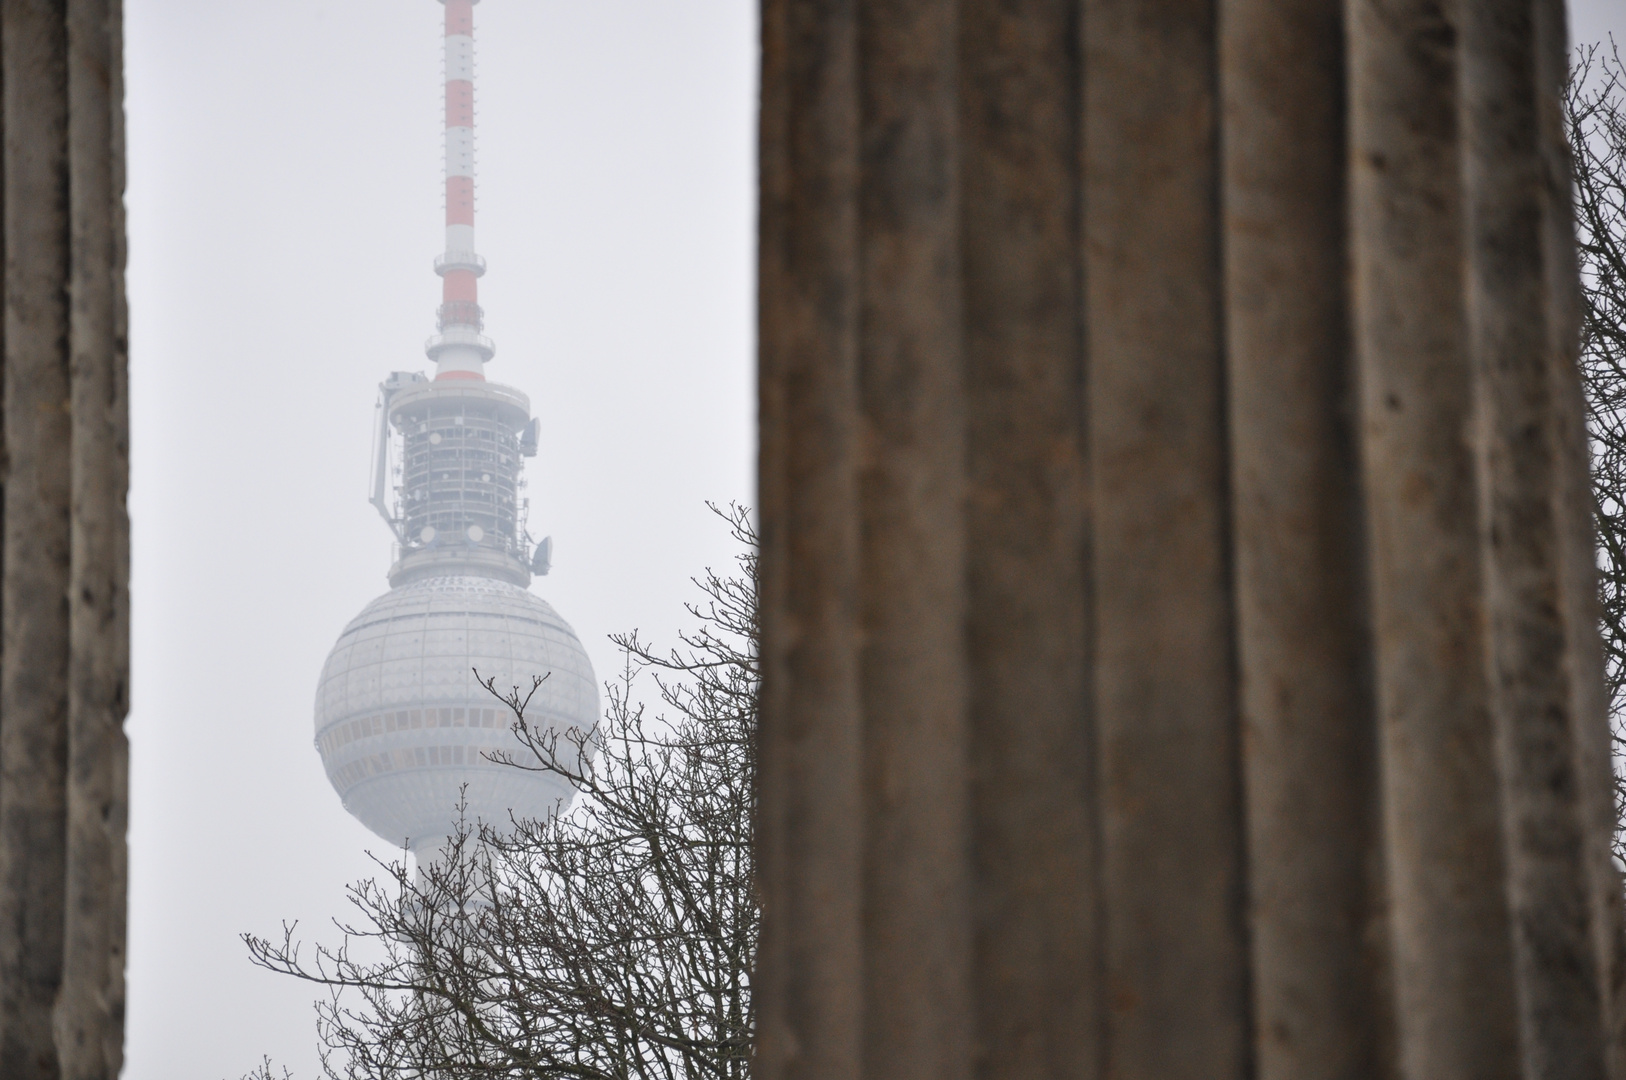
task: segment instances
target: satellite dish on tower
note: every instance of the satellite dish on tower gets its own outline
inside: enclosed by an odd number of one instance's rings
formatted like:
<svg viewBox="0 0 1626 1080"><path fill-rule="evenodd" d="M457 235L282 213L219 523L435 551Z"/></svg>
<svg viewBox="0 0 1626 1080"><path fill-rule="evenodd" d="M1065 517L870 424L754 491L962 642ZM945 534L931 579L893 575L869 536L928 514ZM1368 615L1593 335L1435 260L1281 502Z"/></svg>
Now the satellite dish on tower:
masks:
<svg viewBox="0 0 1626 1080"><path fill-rule="evenodd" d="M553 547L553 542L551 536L547 536L537 546L533 554L531 569L533 574L537 576L546 576L550 572Z"/></svg>

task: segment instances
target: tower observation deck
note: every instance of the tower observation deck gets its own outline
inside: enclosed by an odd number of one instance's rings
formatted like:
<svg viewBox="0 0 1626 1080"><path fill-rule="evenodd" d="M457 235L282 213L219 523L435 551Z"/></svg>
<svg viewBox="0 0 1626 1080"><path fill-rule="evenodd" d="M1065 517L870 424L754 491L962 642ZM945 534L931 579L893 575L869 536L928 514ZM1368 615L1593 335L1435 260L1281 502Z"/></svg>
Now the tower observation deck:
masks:
<svg viewBox="0 0 1626 1080"><path fill-rule="evenodd" d="M435 373L393 372L380 386L371 500L396 539L387 592L367 606L344 630L324 666L315 699L315 745L346 809L382 838L423 856L438 848L453 827L460 798L469 818L500 827L511 817L543 817L570 797L556 778L492 762L493 752L527 755L512 730L513 717L476 681L475 670L504 689L547 677L526 713L532 726L589 730L599 720L597 682L585 651L571 627L527 586L551 567L551 538L536 542L528 533L523 461L537 453L538 428L525 393L485 379L496 346L486 337L476 288L486 266L474 243L474 0L443 0L446 28L446 249L433 263L443 283L436 333L425 346Z"/></svg>

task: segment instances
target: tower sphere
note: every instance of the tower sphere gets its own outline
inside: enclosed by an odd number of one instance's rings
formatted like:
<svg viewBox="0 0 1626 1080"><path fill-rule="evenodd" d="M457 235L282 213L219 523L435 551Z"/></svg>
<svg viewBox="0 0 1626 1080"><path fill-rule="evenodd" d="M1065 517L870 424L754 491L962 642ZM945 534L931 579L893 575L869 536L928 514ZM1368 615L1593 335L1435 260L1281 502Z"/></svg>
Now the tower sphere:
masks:
<svg viewBox="0 0 1626 1080"><path fill-rule="evenodd" d="M522 763L533 759L512 732L513 714L476 682L475 671L502 690L517 685L527 693L535 676L547 675L526 711L527 724L560 732L591 729L598 716L598 693L591 663L575 633L546 601L515 585L485 576L426 577L397 587L370 603L344 630L323 668L316 700L316 743L328 775L348 811L377 835L396 844L436 843L447 834L461 796L471 828L476 820L502 827L511 815L540 819L570 798L570 789L554 776L494 763L489 755L504 751Z"/></svg>

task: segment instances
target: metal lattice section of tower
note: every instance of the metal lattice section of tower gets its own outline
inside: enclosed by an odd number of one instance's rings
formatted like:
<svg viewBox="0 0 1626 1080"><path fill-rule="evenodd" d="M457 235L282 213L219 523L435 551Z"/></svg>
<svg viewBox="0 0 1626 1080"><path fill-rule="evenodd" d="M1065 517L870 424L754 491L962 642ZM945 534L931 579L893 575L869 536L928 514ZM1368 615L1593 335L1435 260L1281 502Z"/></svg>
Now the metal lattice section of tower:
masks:
<svg viewBox="0 0 1626 1080"><path fill-rule="evenodd" d="M399 557L390 579L395 583L474 564L484 572L524 586L530 578L530 542L525 530L527 503L523 496L522 459L534 452L534 425L529 423L529 401L520 391L490 382L451 384L398 374L385 384L387 419L399 446L400 465L392 523L399 543Z"/></svg>

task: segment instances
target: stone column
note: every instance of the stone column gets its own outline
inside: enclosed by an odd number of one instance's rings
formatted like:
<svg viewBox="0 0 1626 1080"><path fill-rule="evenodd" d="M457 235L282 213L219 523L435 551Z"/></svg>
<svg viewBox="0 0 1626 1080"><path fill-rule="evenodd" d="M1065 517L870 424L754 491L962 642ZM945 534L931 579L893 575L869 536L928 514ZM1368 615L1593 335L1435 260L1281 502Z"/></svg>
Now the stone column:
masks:
<svg viewBox="0 0 1626 1080"><path fill-rule="evenodd" d="M1567 54L1562 0L1016 0L764 0L760 278L763 663L761 1057L767 1080L1050 1077L1095 1080L1619 1078L1620 887L1607 853L1613 819L1576 342L1576 277L1560 104Z"/></svg>
<svg viewBox="0 0 1626 1080"><path fill-rule="evenodd" d="M0 563L0 1077L112 1079L122 1062L126 872L127 754L122 725L128 702L127 337L124 297L124 173L121 14L119 0L0 0L0 82L3 86L3 417L5 460Z"/></svg>

